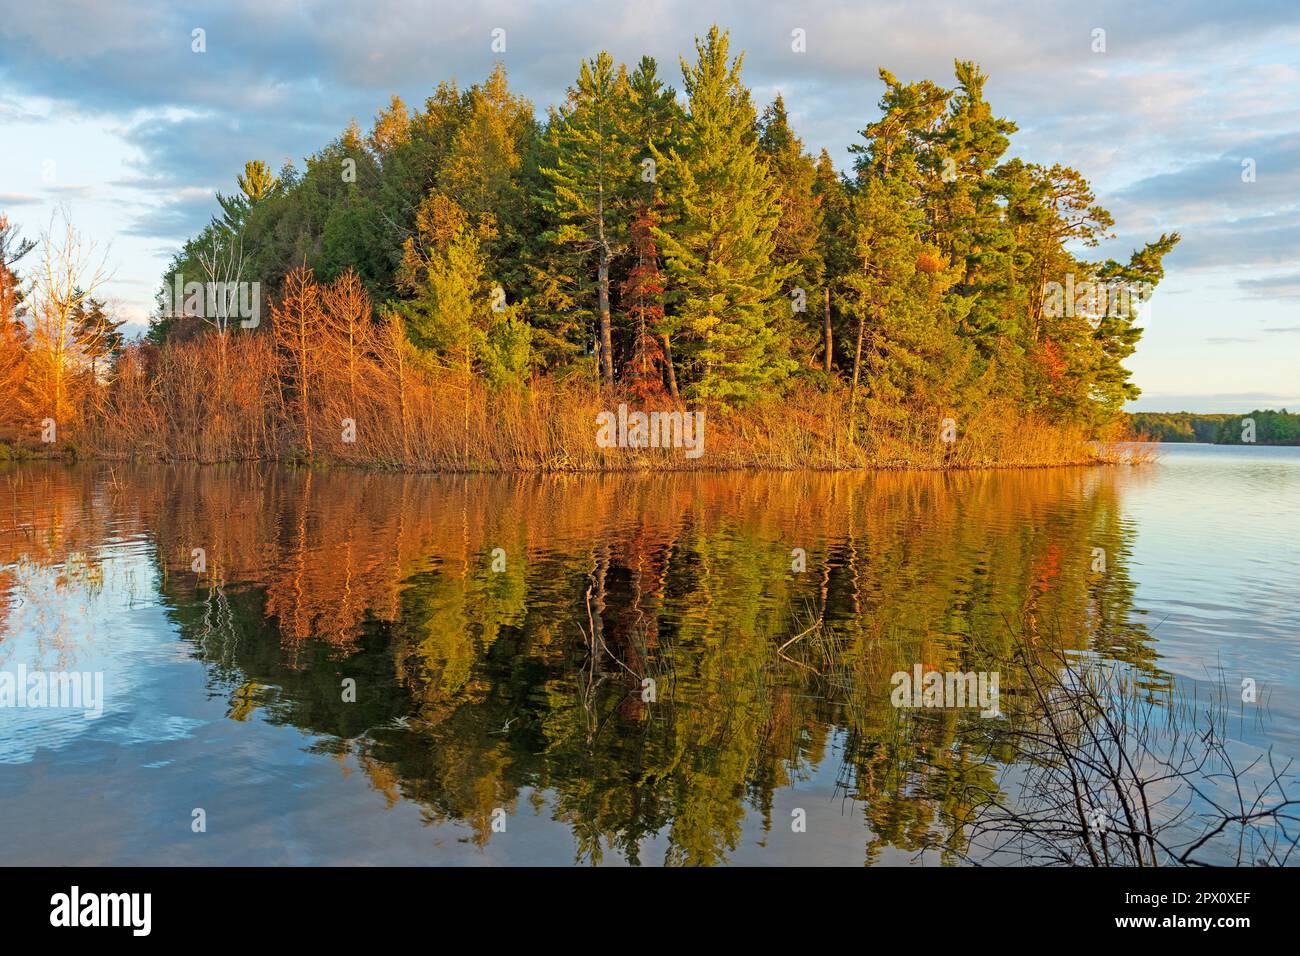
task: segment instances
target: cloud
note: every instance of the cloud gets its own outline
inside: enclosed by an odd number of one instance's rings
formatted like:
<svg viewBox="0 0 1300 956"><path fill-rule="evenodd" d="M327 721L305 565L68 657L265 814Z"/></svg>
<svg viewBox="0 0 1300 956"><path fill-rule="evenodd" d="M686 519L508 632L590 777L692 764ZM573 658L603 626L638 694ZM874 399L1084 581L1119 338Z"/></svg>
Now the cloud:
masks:
<svg viewBox="0 0 1300 956"><path fill-rule="evenodd" d="M47 117L8 97L0 95L0 123L13 126L21 124L30 124L43 122Z"/></svg>
<svg viewBox="0 0 1300 956"><path fill-rule="evenodd" d="M1257 299L1272 299L1285 300L1300 297L1300 272L1239 280L1237 284L1249 297Z"/></svg>
<svg viewBox="0 0 1300 956"><path fill-rule="evenodd" d="M1255 133L1253 141L1230 153L1189 161L1170 171L1144 177L1115 193L1110 205L1120 222L1128 224L1130 242L1135 226L1147 225L1162 231L1179 231L1184 237L1175 254L1179 269L1259 269L1300 262L1300 128L1265 136ZM1273 297L1265 280L1243 280L1242 287L1255 297ZM1247 157L1255 160L1255 181L1243 181L1241 161Z"/></svg>
<svg viewBox="0 0 1300 956"><path fill-rule="evenodd" d="M175 239L178 245L205 224L212 215L215 204L212 194L197 197L169 199L157 205L148 207L131 215L127 224L121 230L123 235L155 239Z"/></svg>
<svg viewBox="0 0 1300 956"><path fill-rule="evenodd" d="M95 194L95 187L88 184L57 184L48 186L46 191L52 194L56 202L72 199L82 199L89 198Z"/></svg>
<svg viewBox="0 0 1300 956"><path fill-rule="evenodd" d="M44 201L38 197L26 194L12 193L0 193L0 208L28 205L36 205L40 204Z"/></svg>

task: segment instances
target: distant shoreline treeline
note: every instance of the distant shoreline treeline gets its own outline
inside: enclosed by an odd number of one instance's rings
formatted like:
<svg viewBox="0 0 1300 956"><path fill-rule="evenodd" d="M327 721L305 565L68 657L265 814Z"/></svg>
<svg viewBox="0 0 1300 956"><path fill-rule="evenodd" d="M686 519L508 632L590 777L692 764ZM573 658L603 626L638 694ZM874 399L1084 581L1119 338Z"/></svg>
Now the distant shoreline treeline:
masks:
<svg viewBox="0 0 1300 956"><path fill-rule="evenodd" d="M1291 413L1284 409L1279 411L1257 410L1247 413L1215 413L1211 414L1180 412L1174 413L1139 412L1130 413L1129 420L1134 431L1163 442L1179 443L1190 442L1221 444L1262 444L1277 445L1300 444L1300 413ZM1248 430L1247 421L1253 422L1253 440L1245 440Z"/></svg>
<svg viewBox="0 0 1300 956"><path fill-rule="evenodd" d="M395 95L366 134L355 123L298 168L247 162L236 195L218 195L220 213L174 257L146 341L126 344L95 293L98 278L70 228L63 244L47 241L29 284L17 281L22 245L10 234L3 259L7 301L0 342L0 433L40 450L168 459L342 460L409 468L635 468L630 456L596 448L595 414L624 402L643 408L707 411L710 449L699 467L1038 464L1086 461L1085 440L1122 438L1125 404L1139 394L1123 364L1140 339L1137 306L1163 277L1163 259L1179 238L1164 234L1122 262L1076 257L1111 235L1112 219L1079 171L1006 158L1015 123L996 115L984 96L985 74L972 62L957 62L955 87L900 80L884 69L879 119L865 122L849 171L805 150L780 96L759 112L724 32L713 27L681 65L682 94L667 86L649 56L628 69L603 53L583 62L565 101L538 119L533 104L509 89L503 67L467 90L445 81L413 112ZM1073 291L1048 301L1046 287Z"/></svg>

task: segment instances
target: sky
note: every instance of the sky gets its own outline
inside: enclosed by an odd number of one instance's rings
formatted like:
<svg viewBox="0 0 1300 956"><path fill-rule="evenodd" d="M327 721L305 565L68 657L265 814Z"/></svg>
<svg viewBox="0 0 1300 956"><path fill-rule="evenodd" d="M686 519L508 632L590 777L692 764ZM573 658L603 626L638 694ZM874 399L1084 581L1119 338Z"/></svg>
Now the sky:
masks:
<svg viewBox="0 0 1300 956"><path fill-rule="evenodd" d="M1031 162L1064 163L1082 172L1116 220L1115 237L1089 256L1121 258L1164 232L1179 231L1184 240L1165 260L1166 278L1144 312L1145 335L1128 364L1144 393L1131 410L1232 412L1264 407L1300 409L1300 4L1292 0L1208 0L1142 5L1131 2L789 2L766 4L672 0L617 2L299 2L226 0L179 5L151 0L0 0L0 209L36 240L60 209L105 253L114 276L104 291L119 311L142 330L171 254L217 210L215 192L235 192L235 176L249 159L298 164L356 120L365 129L392 92L418 107L441 79L477 83L501 60L515 89L531 98L540 114L563 98L581 60L603 49L630 63L649 53L680 91L678 59L713 22L730 31L759 108L780 91L808 150L826 148L843 169L859 131L878 115L881 66L905 80L929 79L951 86L953 59L973 59L990 75L985 94L996 112L1019 124L1009 153ZM493 31L504 30L505 51L493 52ZM194 30L203 30L204 52L195 52ZM791 38L802 29L804 50Z"/></svg>

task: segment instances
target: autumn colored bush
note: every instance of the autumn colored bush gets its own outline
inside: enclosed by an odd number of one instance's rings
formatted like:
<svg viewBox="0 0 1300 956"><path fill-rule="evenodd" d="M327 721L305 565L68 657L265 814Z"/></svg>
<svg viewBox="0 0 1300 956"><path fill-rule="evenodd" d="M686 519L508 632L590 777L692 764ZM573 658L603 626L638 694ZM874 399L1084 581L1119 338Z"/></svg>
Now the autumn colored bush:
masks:
<svg viewBox="0 0 1300 956"><path fill-rule="evenodd" d="M106 457L175 461L306 460L400 469L475 472L669 469L923 467L1032 466L1093 461L1102 453L1085 445L1083 431L1019 414L1009 405L992 403L967 418L953 417L952 440L944 441L945 408L916 405L903 414L876 416L867 404L857 429L848 429L851 400L846 386L798 387L737 410L718 403L688 406L659 389L608 390L594 379L535 376L523 387L497 387L474 375L430 363L408 339L402 322L392 314L377 315L354 273L346 272L333 283L319 284L307 268L288 277L284 298L271 309L271 328L256 332L208 331L196 337L159 347L136 345L124 350L111 381L102 387L81 437L87 450ZM601 448L596 444L597 415L622 403L640 411L704 410L704 454L694 459L673 448Z"/></svg>

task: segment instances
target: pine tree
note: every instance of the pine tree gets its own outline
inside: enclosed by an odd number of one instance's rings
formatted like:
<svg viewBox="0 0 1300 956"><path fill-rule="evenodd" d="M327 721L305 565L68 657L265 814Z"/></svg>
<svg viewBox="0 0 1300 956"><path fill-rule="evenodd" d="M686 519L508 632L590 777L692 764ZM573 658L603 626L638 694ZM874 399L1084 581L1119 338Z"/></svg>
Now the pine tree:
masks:
<svg viewBox="0 0 1300 956"><path fill-rule="evenodd" d="M472 377L474 362L483 350L490 306L486 277L486 262L482 250L483 229L474 229L466 212L449 197L437 192L426 198L417 217L416 233L405 244L399 285L414 297L401 304L410 341L419 349L437 357L447 366L461 370L467 380Z"/></svg>
<svg viewBox="0 0 1300 956"><path fill-rule="evenodd" d="M15 265L36 247L33 241L20 239L16 229L4 214L0 213L0 394L11 397L20 395L25 383L27 371L27 356L30 336L20 317L24 295ZM22 421L23 413L17 402L10 400L0 404L0 425L10 429Z"/></svg>
<svg viewBox="0 0 1300 956"><path fill-rule="evenodd" d="M960 269L949 264L942 251L926 242L925 180L918 170L926 158L912 124L936 116L943 103L933 88L919 86L900 87L885 70L886 93L881 102L882 119L864 130L865 143L856 148L858 185L850 205L850 227L855 267L843 277L857 326L853 348L849 428L856 429L855 415L860 383L864 378L872 415L901 416L909 405L943 404L945 376L950 387L962 379L954 326L944 296L960 275Z"/></svg>
<svg viewBox="0 0 1300 956"><path fill-rule="evenodd" d="M625 118L626 135L633 149L633 154L643 186L643 201L652 205L656 195L657 172L655 156L668 154L674 147L681 133L685 118L673 88L665 85L658 77L656 59L643 55L628 81L629 103Z"/></svg>
<svg viewBox="0 0 1300 956"><path fill-rule="evenodd" d="M521 297L526 278L522 252L527 243L533 190L528 187L526 162L533 151L537 130L531 102L509 91L505 69L499 63L485 82L468 91L465 114L450 137L448 153L437 176L439 190L456 203L476 225L490 219L494 228L482 244L493 274L510 293L512 302Z"/></svg>
<svg viewBox="0 0 1300 956"><path fill-rule="evenodd" d="M245 164L243 173L236 176L236 180L241 192L230 197L217 192L217 200L223 211L222 223L233 235L241 232L252 208L275 192L279 186L279 181L270 171L269 167L260 160L252 160Z"/></svg>
<svg viewBox="0 0 1300 956"><path fill-rule="evenodd" d="M426 100L424 108L409 115L403 136L400 125L400 112L393 114L395 104L391 100L389 110L379 112L368 138L371 152L379 157L379 169L372 191L376 220L381 231L384 281L375 284L384 292L395 293L395 276L400 265L403 241L413 233L420 204L427 193L438 188L438 182L452 147L452 141L471 111L470 93L461 91L454 82L442 81Z"/></svg>
<svg viewBox="0 0 1300 956"><path fill-rule="evenodd" d="M388 108L378 113L366 141L368 146L382 161L401 146L409 142L411 137L411 121L406 105L400 96L392 94Z"/></svg>
<svg viewBox="0 0 1300 956"><path fill-rule="evenodd" d="M634 219L634 231L641 222L652 231L658 223L660 206L657 165L661 157L671 152L679 141L685 122L685 114L677 100L675 90L659 80L657 61L650 56L642 56L631 76L629 84L628 136L634 147L634 158L639 165L641 185L641 197ZM680 398L672 349L672 338L678 327L674 317L664 314L661 288L652 326L658 338L658 351L662 359L666 386L674 400ZM638 238L634 235L632 272L641 271L643 276L653 259L656 284L663 281L659 269L659 254L653 231ZM647 256L645 250L653 247L653 256ZM648 355L651 346L643 343Z"/></svg>
<svg viewBox="0 0 1300 956"><path fill-rule="evenodd" d="M1089 416L1089 380L1098 354L1089 323L1072 309L1046 309L1049 283L1065 283L1069 275L1086 282L1095 272L1095 266L1077 259L1067 246L1096 247L1114 223L1109 213L1096 204L1092 190L1077 171L1057 164L1049 168L1010 161L999 172L1006 186L1006 216L1014 235L1014 284L1008 305L1021 316L1018 344L1027 357L1021 400L1057 420L1086 420Z"/></svg>
<svg viewBox="0 0 1300 956"><path fill-rule="evenodd" d="M24 298L24 291L16 269L18 262L37 247L34 241L20 238L18 231L5 214L0 213L0 326L18 321Z"/></svg>
<svg viewBox="0 0 1300 956"><path fill-rule="evenodd" d="M628 317L632 325L633 345L624 378L629 391L646 401L668 389L675 400L678 396L674 372L667 360L661 326L664 314L663 297L665 282L659 263L657 246L654 240L654 215L649 206L643 206L631 226L631 246L634 263L621 290Z"/></svg>
<svg viewBox="0 0 1300 956"><path fill-rule="evenodd" d="M399 304L410 342L427 358L460 377L459 388L464 395L463 418L468 437L471 388L477 371L493 385L522 385L532 366L532 329L525 323L519 303L508 305L502 301L503 290L489 281L489 264L482 248L493 236L490 219L473 226L466 212L446 196L436 192L427 197L418 215L416 234L406 241L399 281L401 288L413 297Z"/></svg>
<svg viewBox="0 0 1300 956"><path fill-rule="evenodd" d="M611 317L610 275L613 262L626 248L636 172L633 159L634 146L626 130L629 102L627 71L615 65L611 55L603 52L593 59L582 63L577 81L554 123L556 165L542 170L552 188L543 205L559 225L547 238L568 249L577 260L570 271L579 276L579 299L587 288L594 291L601 378L607 386L613 384L615 368ZM595 282L585 281L593 259Z"/></svg>
<svg viewBox="0 0 1300 956"><path fill-rule="evenodd" d="M1136 348L1142 329L1136 326L1139 305L1147 301L1164 274L1163 259L1180 241L1179 233L1165 234L1132 253L1127 264L1109 259L1097 269L1097 276L1118 298L1117 307L1108 307L1092 336L1099 355L1090 375L1093 421L1111 420L1122 411L1123 404L1138 397L1141 391L1129 381L1132 373L1121 364Z"/></svg>
<svg viewBox="0 0 1300 956"><path fill-rule="evenodd" d="M1009 135L1017 130L1014 123L994 116L982 93L987 77L972 61L956 61L955 69L959 87L940 129L924 136L930 150L924 155L933 195L929 201L937 244L945 256L963 265L963 275L955 291L970 301L965 326L986 355L994 351L993 339L1015 333L1016 316L1010 305L1010 289L1007 282L1012 266L1013 234L1003 214L1006 186L997 166L1009 144Z"/></svg>
<svg viewBox="0 0 1300 956"><path fill-rule="evenodd" d="M445 82L414 113L393 96L365 135L354 125L308 160L305 171L248 163L233 197L219 196L222 211L173 259L172 272L189 279L259 276L271 297L300 263L326 280L354 268L364 290L402 316L402 351L385 351L403 382L437 364L495 385L524 383L538 353L556 377L588 368L577 357L597 339L598 379L649 396L662 380L671 394L735 405L771 392L812 356L824 378L838 367L851 386L850 406L884 427L944 408L985 410L1018 407L1058 420L1100 426L1137 393L1123 364L1141 334L1130 299L1119 313L1047 312L1045 290L1051 282L1155 284L1177 236L1165 236L1121 262L1089 262L1078 253L1107 236L1113 222L1079 172L1061 165L1037 166L1004 156L1015 125L997 116L985 98L986 76L972 63L958 61L952 90L925 80L904 84L884 69L880 117L865 128L852 174L841 177L824 150L814 163L794 133L779 95L758 120L725 34L715 27L697 42L694 62L683 61L684 101L659 79L655 60L643 56L630 76L605 53L585 63L568 100L539 128L528 101L509 92L503 68L467 91ZM81 351L32 327L32 342L10 335L3 346L11 357L25 354L27 380L50 380L55 398L75 382ZM175 318L164 308L150 331L151 342L205 335L202 319ZM0 295L12 327L16 283L8 280ZM498 282L507 293L503 309L488 305ZM798 288L807 314L792 311L790 293ZM50 298L46 311L67 320L67 310ZM293 369L285 369L287 394L297 394ZM356 177L338 175L351 161Z"/></svg>
<svg viewBox="0 0 1300 956"><path fill-rule="evenodd" d="M803 347L809 355L815 350L811 343L824 337L823 313L813 298L814 291L821 286L825 266L820 246L823 214L817 192L817 168L812 158L804 152L802 143L790 128L783 98L779 95L765 110L760 123L759 150L762 157L768 162L772 181L777 185L780 216L775 234L776 244L774 260L790 272L787 293L790 298L793 323L792 333L807 341Z"/></svg>
<svg viewBox="0 0 1300 956"><path fill-rule="evenodd" d="M832 371L834 358L834 309L844 289L843 280L854 269L855 259L851 232L850 197L847 186L835 169L828 152L824 148L818 158L814 191L821 213L821 226L818 241L823 268L823 285L820 305L822 317L822 369L828 373Z"/></svg>
<svg viewBox="0 0 1300 956"><path fill-rule="evenodd" d="M308 163L309 195L320 205L309 214L308 229L319 235L315 248L307 255L323 279L334 279L352 268L371 288L390 288L389 261L385 247L392 243L390 226L382 218L373 187L381 175L379 161L367 144L367 139L354 121L334 144Z"/></svg>
<svg viewBox="0 0 1300 956"><path fill-rule="evenodd" d="M250 203L255 203L266 197L277 186L277 181L266 164L258 159L246 163L243 174L237 177L237 182L244 195Z"/></svg>
<svg viewBox="0 0 1300 956"><path fill-rule="evenodd" d="M743 403L755 397L760 389L784 378L794 367L775 325L781 287L790 273L774 262L779 211L776 194L758 152L755 111L740 76L743 57L728 58L729 38L714 25L703 40L696 39L697 63L681 62L690 113L679 145L660 161L671 220L655 232L665 255L682 338L683 368L689 370L689 393L700 398Z"/></svg>
<svg viewBox="0 0 1300 956"><path fill-rule="evenodd" d="M98 381L101 374L112 362L120 352L124 343L124 336L120 330L125 323L125 319L114 321L108 312L104 300L88 296L80 300L75 310L75 320L78 326L78 339L83 342L83 359L89 363L92 381Z"/></svg>

